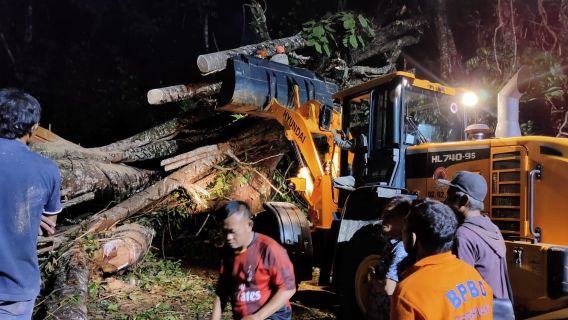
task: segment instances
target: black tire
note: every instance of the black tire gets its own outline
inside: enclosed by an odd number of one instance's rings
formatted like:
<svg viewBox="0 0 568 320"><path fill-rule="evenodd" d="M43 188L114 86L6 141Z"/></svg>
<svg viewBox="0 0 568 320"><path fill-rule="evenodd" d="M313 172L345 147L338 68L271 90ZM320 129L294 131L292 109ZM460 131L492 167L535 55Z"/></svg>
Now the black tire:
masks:
<svg viewBox="0 0 568 320"><path fill-rule="evenodd" d="M290 259L294 266L295 277L297 284L305 280L311 280L312 276L313 254L311 235L309 228L309 224L303 212L291 204L274 202L268 202L263 206L268 210L258 213L254 218L254 231L264 234L272 238L278 242L286 249Z"/></svg>
<svg viewBox="0 0 568 320"><path fill-rule="evenodd" d="M343 249L343 254L341 273L337 275L339 278L339 290L341 290L343 311L341 315L341 319L384 319L388 319L388 315L375 314L384 309L388 310L388 306L384 306L386 300L380 295L382 291L382 284L375 279L368 271L369 267L373 267L377 265L383 254L388 242L382 235L378 224L365 226L357 231ZM373 315L371 317L369 311L372 311Z"/></svg>

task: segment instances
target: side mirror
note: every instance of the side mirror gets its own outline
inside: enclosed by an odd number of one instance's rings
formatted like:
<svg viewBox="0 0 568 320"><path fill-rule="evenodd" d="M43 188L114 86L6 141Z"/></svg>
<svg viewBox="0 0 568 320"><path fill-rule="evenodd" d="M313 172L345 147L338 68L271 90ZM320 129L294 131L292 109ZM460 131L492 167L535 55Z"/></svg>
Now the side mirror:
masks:
<svg viewBox="0 0 568 320"><path fill-rule="evenodd" d="M323 131L328 131L330 130L333 111L333 107L328 105L323 105L321 108L319 115L319 129Z"/></svg>

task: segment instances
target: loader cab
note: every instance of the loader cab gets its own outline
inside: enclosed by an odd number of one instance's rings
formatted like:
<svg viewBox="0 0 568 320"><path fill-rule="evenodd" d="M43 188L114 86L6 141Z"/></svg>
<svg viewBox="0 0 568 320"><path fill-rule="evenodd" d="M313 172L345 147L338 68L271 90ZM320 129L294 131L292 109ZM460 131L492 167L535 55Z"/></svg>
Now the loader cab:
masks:
<svg viewBox="0 0 568 320"><path fill-rule="evenodd" d="M382 185L399 189L405 189L405 150L411 146L431 142L459 141L463 139L465 123L464 108L459 102L459 95L455 89L417 79L410 73L396 72L355 87L336 93L333 98L340 101L342 108L342 130L352 138L356 138L353 133L363 132L367 140L364 155L364 166L358 186L367 185ZM357 164L357 156L343 149L340 154L340 175L343 176L358 172L352 167Z"/></svg>

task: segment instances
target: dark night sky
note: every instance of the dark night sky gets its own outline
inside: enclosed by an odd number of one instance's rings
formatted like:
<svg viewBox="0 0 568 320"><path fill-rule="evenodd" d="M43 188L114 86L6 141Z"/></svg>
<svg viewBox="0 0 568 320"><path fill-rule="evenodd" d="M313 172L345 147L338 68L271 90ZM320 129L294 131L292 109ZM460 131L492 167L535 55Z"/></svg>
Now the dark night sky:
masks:
<svg viewBox="0 0 568 320"><path fill-rule="evenodd" d="M205 15L209 18L209 52L257 42L257 37L248 26L248 17L243 15L243 1L229 0L41 0L0 0L0 31L6 41L0 40L0 87L12 86L23 88L37 97L44 107L42 126L51 125L54 132L70 140L86 146L98 146L129 136L171 118L180 112L179 104L171 104L159 107L148 106L145 93L152 88L204 80L196 68L197 55L207 52L204 34ZM292 35L300 31L302 23L337 10L337 1L319 0L306 1L298 0L283 1L267 0L267 19L272 39ZM376 21L396 16L396 12L390 12L389 1L349 0L347 9L362 12ZM429 70L437 58L432 34L425 30L421 44L406 53L420 63ZM465 24L460 31L459 40L473 36ZM13 61L6 53L12 51Z"/></svg>

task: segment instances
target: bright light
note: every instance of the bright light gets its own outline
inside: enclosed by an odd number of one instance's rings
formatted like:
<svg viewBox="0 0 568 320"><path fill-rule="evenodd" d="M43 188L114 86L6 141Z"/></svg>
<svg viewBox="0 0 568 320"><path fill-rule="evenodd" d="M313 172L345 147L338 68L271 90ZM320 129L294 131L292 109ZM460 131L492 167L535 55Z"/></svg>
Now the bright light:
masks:
<svg viewBox="0 0 568 320"><path fill-rule="evenodd" d="M479 102L479 98L478 95L473 92L469 91L465 93L464 93L462 97L462 103L466 106L470 107L474 106Z"/></svg>
<svg viewBox="0 0 568 320"><path fill-rule="evenodd" d="M310 197L313 192L314 187L311 175L307 167L303 167L299 169L298 177L302 178L306 180L306 194Z"/></svg>

